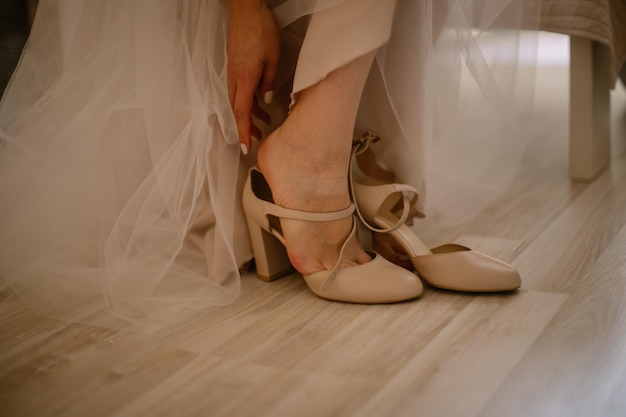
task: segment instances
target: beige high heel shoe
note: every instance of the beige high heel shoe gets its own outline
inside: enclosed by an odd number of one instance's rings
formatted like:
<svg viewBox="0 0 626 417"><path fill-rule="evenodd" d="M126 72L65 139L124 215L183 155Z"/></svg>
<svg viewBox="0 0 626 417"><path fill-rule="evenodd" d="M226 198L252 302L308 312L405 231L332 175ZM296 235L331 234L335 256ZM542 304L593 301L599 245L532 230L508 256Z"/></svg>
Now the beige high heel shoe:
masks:
<svg viewBox="0 0 626 417"><path fill-rule="evenodd" d="M520 274L511 266L501 261L457 244L447 244L431 249L425 246L422 242L405 223L417 200L418 194L415 189L405 184L383 183L366 175L360 170L356 161L356 155L365 151L371 141L379 139L369 132L354 144L353 149L352 165L350 172L350 188L358 216L366 227L375 232L388 233L399 243L409 257L418 275L431 286L443 289L467 292L498 292L515 290L521 286Z"/></svg>
<svg viewBox="0 0 626 417"><path fill-rule="evenodd" d="M354 205L338 212L320 213L312 213L289 209L274 204L270 189L261 172L253 167L250 171L244 188L243 205L247 220L259 278L268 281L278 278L292 270L284 244L279 218L285 218L306 221L333 221L352 216L353 222L351 233L343 244L337 263L332 269L303 275L305 282L313 293L322 298L344 302L370 304L399 302L419 297L424 287L415 275L393 264L374 252L368 251L372 259L369 263L351 267L340 268L346 243L351 239L356 238L356 220L353 215Z"/></svg>

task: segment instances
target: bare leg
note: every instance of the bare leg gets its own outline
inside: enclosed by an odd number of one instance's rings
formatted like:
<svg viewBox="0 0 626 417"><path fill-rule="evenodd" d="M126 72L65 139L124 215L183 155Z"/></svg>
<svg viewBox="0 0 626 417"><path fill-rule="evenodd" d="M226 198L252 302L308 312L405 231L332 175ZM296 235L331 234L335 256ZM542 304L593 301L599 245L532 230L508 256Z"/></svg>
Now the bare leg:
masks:
<svg viewBox="0 0 626 417"><path fill-rule="evenodd" d="M284 123L263 141L259 150L258 163L270 186L276 203L284 207L313 212L326 212L344 209L350 204L347 179L353 131L360 97L375 54L371 52L330 73L326 79L300 92L298 103ZM339 250L351 230L352 218L332 222L316 223L291 220L281 220L283 233L291 262L298 271L305 274L332 268L338 259ZM355 238L346 249L343 267L367 262L369 258Z"/></svg>

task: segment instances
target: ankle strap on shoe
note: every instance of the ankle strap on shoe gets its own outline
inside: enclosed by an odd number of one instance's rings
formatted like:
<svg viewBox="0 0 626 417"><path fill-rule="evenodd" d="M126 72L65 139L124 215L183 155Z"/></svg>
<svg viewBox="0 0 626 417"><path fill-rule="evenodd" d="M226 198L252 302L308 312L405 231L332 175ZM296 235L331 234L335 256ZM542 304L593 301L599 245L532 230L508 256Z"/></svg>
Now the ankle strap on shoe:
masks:
<svg viewBox="0 0 626 417"><path fill-rule="evenodd" d="M371 231L381 233L388 233L394 231L405 223L417 201L418 192L411 186L404 184L394 183L378 185L369 185L355 184L354 174L353 170L358 169L358 165L355 158L360 154L366 151L370 144L379 141L380 137L369 131L359 138L353 140L351 160L349 171L349 187L352 199L355 205L356 213L363 224ZM401 193L402 197L402 212L396 223L386 228L380 228L372 224L366 217L369 217L366 212L378 210L389 196L395 193ZM377 208L373 210L366 210L365 216L362 212L357 196L356 186L360 188L367 188L373 191L372 196L376 195L375 202L371 202L370 206L374 205ZM386 190L381 192L373 192L381 189ZM376 213L370 213L372 216Z"/></svg>
<svg viewBox="0 0 626 417"><path fill-rule="evenodd" d="M312 222L326 222L340 220L351 216L355 210L355 205L350 202L350 206L343 210L332 212L310 212L286 208L278 205L273 205L267 208L266 214L286 219L307 221Z"/></svg>

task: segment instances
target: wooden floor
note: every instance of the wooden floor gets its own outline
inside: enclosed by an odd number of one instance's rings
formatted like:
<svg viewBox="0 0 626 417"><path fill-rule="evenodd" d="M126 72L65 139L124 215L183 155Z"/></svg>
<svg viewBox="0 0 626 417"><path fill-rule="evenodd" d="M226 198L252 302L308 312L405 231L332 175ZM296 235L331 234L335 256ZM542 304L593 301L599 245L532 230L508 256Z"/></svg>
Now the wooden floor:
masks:
<svg viewBox="0 0 626 417"><path fill-rule="evenodd" d="M421 230L428 241L452 238L515 264L523 276L523 289L511 295L467 295L428 289L418 301L394 305L364 306L328 302L311 295L297 274L269 284L246 275L240 300L231 306L216 308L184 326L148 336L60 322L35 316L7 289L0 293L0 416L367 416L461 416L465 417L542 416L585 417L626 415L626 153L626 93L623 89L613 94L614 152L612 167L591 184L571 183L567 175L567 92L544 95L536 105L545 116L532 128L536 137L520 174L508 193L467 225L451 230Z"/></svg>

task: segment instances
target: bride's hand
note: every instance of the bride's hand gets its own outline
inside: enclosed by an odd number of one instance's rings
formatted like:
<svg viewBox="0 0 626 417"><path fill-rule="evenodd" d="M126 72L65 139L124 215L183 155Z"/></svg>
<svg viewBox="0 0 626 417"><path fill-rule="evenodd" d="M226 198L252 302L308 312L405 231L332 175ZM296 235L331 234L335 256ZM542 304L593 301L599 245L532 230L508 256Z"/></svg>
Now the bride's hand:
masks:
<svg viewBox="0 0 626 417"><path fill-rule="evenodd" d="M261 133L257 126L252 122L252 115L259 119L269 123L269 115L260 108L257 102L255 94L258 88L261 97L267 102L271 101L277 70L280 51L280 38L279 31L272 14L266 5L265 0L229 0L230 10L228 37L228 89L230 102L236 121L239 138L243 152L247 153L251 146L251 138L260 139Z"/></svg>

